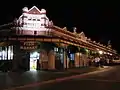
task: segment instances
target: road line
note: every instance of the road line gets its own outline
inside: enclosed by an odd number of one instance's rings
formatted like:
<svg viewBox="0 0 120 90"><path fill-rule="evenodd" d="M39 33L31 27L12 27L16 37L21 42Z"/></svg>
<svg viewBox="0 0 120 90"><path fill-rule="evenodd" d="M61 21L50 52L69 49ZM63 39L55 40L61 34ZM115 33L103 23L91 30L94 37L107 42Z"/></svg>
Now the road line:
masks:
<svg viewBox="0 0 120 90"><path fill-rule="evenodd" d="M95 74L106 71L110 70L111 68L107 69L104 69L99 71L95 71L82 74L70 76L61 78L57 78L53 80L50 80L41 82L37 82L29 84L24 85L22 86L15 87L8 89L10 88L6 89L3 90L13 90L26 88L31 87L40 86L46 84L52 83L59 82L63 81L77 78L81 78L89 75Z"/></svg>

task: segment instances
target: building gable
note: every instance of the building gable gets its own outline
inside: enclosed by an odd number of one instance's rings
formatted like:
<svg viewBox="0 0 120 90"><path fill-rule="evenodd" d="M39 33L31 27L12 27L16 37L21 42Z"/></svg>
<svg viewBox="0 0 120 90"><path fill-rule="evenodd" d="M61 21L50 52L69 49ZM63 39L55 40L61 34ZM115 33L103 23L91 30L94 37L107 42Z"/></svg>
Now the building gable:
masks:
<svg viewBox="0 0 120 90"><path fill-rule="evenodd" d="M87 37L85 36L84 32L81 32L79 35L79 36L81 39L86 41Z"/></svg>
<svg viewBox="0 0 120 90"><path fill-rule="evenodd" d="M80 35L80 37L85 37L85 36L84 32L81 32Z"/></svg>
<svg viewBox="0 0 120 90"><path fill-rule="evenodd" d="M30 9L29 9L28 13L31 14L40 14L40 10L35 6L34 6Z"/></svg>
<svg viewBox="0 0 120 90"><path fill-rule="evenodd" d="M22 14L19 18L16 23L17 23L19 30L23 30L26 32L24 34L28 32L29 31L33 33L30 35L34 34L34 31L40 31L38 32L42 31L41 32L43 31L47 31L49 26L50 28L53 24L53 22L51 21L49 21L49 19L46 15L46 10L44 9L39 10L36 6L33 6L33 7L29 9L26 7L23 8L22 10L23 10Z"/></svg>

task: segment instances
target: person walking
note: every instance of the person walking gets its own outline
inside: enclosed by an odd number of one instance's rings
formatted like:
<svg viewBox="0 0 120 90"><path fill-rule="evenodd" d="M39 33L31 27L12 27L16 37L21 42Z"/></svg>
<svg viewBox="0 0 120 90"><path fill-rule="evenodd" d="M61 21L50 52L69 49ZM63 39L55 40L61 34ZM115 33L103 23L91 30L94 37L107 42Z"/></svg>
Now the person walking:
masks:
<svg viewBox="0 0 120 90"><path fill-rule="evenodd" d="M98 67L100 63L98 62L100 62L100 58L98 57L95 58L95 63L96 67Z"/></svg>

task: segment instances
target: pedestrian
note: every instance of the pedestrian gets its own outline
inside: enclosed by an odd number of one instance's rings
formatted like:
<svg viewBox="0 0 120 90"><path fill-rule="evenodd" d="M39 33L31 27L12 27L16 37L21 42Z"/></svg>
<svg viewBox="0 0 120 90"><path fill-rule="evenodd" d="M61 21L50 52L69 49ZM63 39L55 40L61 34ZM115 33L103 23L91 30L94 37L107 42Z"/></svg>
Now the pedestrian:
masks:
<svg viewBox="0 0 120 90"><path fill-rule="evenodd" d="M100 59L101 58L97 57L95 59L95 66L98 67L99 65Z"/></svg>

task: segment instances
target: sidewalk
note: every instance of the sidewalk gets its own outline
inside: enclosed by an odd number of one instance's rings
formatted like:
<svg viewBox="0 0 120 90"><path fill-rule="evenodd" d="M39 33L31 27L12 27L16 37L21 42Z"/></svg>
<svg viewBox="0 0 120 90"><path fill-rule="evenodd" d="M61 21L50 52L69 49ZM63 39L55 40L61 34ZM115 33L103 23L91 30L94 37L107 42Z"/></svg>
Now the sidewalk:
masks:
<svg viewBox="0 0 120 90"><path fill-rule="evenodd" d="M87 67L85 68L79 68L73 69L69 69L65 71L58 72L57 70L57 72L47 71L28 71L24 73L20 74L21 73L8 72L10 73L0 73L0 90L3 88L9 88L13 87L20 86L32 83L45 81L54 79L59 78L66 77L74 75L81 74L94 71L98 70L102 70L100 68L92 67Z"/></svg>

